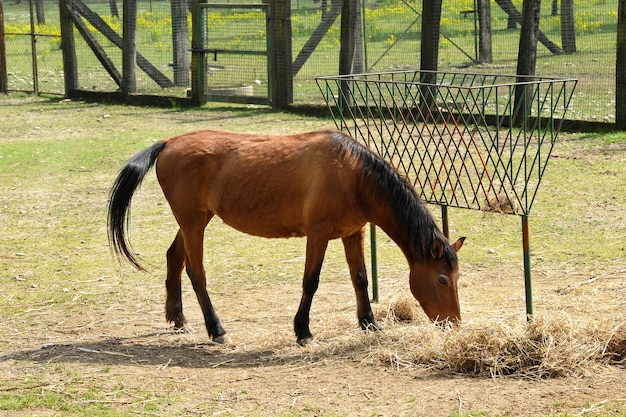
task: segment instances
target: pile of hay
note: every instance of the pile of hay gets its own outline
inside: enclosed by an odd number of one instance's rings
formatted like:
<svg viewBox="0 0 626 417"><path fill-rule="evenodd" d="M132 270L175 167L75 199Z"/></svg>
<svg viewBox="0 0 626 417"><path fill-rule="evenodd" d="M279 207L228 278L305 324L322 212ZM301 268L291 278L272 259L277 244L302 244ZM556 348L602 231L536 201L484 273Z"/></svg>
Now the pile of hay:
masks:
<svg viewBox="0 0 626 417"><path fill-rule="evenodd" d="M385 329L386 335L378 338L375 349L370 345L370 360L378 360L396 367L422 366L429 369L446 370L466 374L495 377L512 375L516 376L546 378L572 376L581 376L607 365L626 366L626 322L619 323L609 322L583 326L575 323L566 314L547 317L536 317L530 322L518 321L514 323L498 322L465 323L459 327L447 331L424 321L406 326L393 326L393 322L412 320L423 315L413 303L403 299L392 301L383 320L392 325L393 329Z"/></svg>
<svg viewBox="0 0 626 417"><path fill-rule="evenodd" d="M397 297L392 299L387 307L385 319L388 321L397 322L412 322L418 318L422 314L418 303L414 298L407 296L403 296L401 297Z"/></svg>
<svg viewBox="0 0 626 417"><path fill-rule="evenodd" d="M520 208L519 203L516 199L511 201L508 194L503 192L496 195L491 194L486 197L485 205L481 208L485 211L491 211L500 213L504 213L513 214L518 212Z"/></svg>

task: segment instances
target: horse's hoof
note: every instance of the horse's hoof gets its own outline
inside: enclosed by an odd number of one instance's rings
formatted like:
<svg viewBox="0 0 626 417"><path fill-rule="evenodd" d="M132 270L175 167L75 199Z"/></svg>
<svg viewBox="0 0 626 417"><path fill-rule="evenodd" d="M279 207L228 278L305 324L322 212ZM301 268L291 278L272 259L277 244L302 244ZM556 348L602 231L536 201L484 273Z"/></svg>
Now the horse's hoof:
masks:
<svg viewBox="0 0 626 417"><path fill-rule="evenodd" d="M230 337L226 334L218 336L217 336L213 338L213 342L217 344L232 344L232 339L231 341Z"/></svg>
<svg viewBox="0 0 626 417"><path fill-rule="evenodd" d="M301 347L309 346L309 345L313 344L314 340L314 338L312 337L305 337L307 338L298 339L297 342Z"/></svg>
<svg viewBox="0 0 626 417"><path fill-rule="evenodd" d="M187 320L182 313L171 314L166 312L166 321L169 323L173 323L175 329L181 329L185 327L187 323Z"/></svg>

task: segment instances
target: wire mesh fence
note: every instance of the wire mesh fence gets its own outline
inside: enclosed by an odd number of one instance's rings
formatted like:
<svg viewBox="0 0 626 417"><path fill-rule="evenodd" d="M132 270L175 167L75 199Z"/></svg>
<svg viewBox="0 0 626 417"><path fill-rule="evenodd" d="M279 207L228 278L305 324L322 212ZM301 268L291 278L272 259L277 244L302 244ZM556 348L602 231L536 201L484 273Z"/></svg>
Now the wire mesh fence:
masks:
<svg viewBox="0 0 626 417"><path fill-rule="evenodd" d="M49 93L63 92L63 69L62 56L60 48L61 38L58 23L58 8L47 7L44 14L42 7L38 12L34 3L25 2L17 3L10 3L4 2L4 9L6 49L7 81L10 90Z"/></svg>
<svg viewBox="0 0 626 417"><path fill-rule="evenodd" d="M602 0L581 0L576 2L574 13L575 53L555 54L543 43L538 44L537 75L564 78L577 78L579 82L568 113L568 119L615 122L615 71L617 24L617 2ZM63 78L58 2L54 0L3 0L9 90L63 93ZM187 0L137 0L137 52L151 66L140 67L137 73L137 88L140 93L180 97L186 96L190 87L189 74L189 55L192 24ZM478 32L474 0L443 2L439 51L439 70L511 74L515 73L520 28L504 9L521 10L522 0L495 0L491 2L492 61L478 65ZM422 3L411 0L362 0L360 9L362 45L359 50L356 68L366 72L420 69ZM291 0L291 16L294 87L294 102L324 104L315 81L315 77L338 74L340 31L340 0ZM216 8L207 12L207 49L260 51L267 38L266 25L258 15L247 10L227 12ZM122 67L119 39L122 35L123 3L119 0L73 0L86 26L117 69ZM208 85L244 85L256 95L266 91L269 81L266 60L258 54L219 54L208 59ZM79 88L106 92L115 91L120 87L103 67L82 37L76 33ZM558 47L571 40L562 36L561 2L554 1L542 3L540 30L547 40ZM219 0L220 4L268 4L260 0ZM39 21L38 14L45 15L45 24Z"/></svg>
<svg viewBox="0 0 626 417"><path fill-rule="evenodd" d="M235 101L239 98L246 101L269 102L269 31L268 24L269 5L255 4L231 4L207 3L201 4L200 21L204 26L201 31L200 50L206 54L207 85L205 95L209 101Z"/></svg>

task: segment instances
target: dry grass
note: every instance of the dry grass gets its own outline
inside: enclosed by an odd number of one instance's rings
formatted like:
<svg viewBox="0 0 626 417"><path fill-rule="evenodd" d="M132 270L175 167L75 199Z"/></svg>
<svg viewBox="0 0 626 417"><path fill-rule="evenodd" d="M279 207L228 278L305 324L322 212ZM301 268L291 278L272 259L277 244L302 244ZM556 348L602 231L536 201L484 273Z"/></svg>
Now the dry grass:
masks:
<svg viewBox="0 0 626 417"><path fill-rule="evenodd" d="M528 323L515 326L500 324L487 327L467 327L438 341L442 353L441 357L442 365L456 371L474 374L497 376L516 374L525 377L559 377L584 375L598 366L612 363L615 355L623 356L624 352L611 352L607 348L613 336L617 336L623 339L626 333L621 325L606 324L594 329L575 327L567 316L550 318L538 317Z"/></svg>
<svg viewBox="0 0 626 417"><path fill-rule="evenodd" d="M381 296L386 298L374 308L383 332L365 334L358 329L353 288L349 280L341 242L331 242L311 315L311 328L318 342L303 349L296 345L291 323L299 302L305 240L261 240L238 233L214 220L208 232L205 256L213 302L234 344L220 347L209 342L198 303L186 277L184 281L185 312L195 332L175 334L163 319L164 254L177 228L152 174L145 182L134 207L132 240L150 267L151 274L136 273L115 263L106 244L106 196L113 177L126 158L161 137L207 126L253 131L296 131L328 126L329 122L249 109L156 110L122 106L93 106L32 100L31 104L4 102L0 112L6 113L0 149L0 183L5 199L0 206L0 222L4 227L0 241L0 304L8 325L1 331L0 389L6 394L0 408L31 399L16 414L60 414L63 408L45 403L50 392L86 415L143 415L148 403L157 415L248 415L261 416L450 415L453 410L479 413L493 409L492 415L579 415L591 405L613 401L615 410L622 407L626 341L626 270L624 266L624 141L609 146L600 139L564 141L544 179L546 189L534 210L531 240L536 319L525 322L518 218L485 212L452 211L453 236L468 235L462 254L461 303L464 325L447 331L432 325L408 293L406 262L398 248L380 232L378 246ZM113 414L86 407L95 404L109 404Z"/></svg>
<svg viewBox="0 0 626 417"><path fill-rule="evenodd" d="M619 323L608 320L592 326L581 326L564 313L549 316L535 316L530 322L488 321L465 323L453 329L435 326L428 322L409 298L392 299L387 308L381 306L378 311L384 330L382 334L365 334L359 344L355 342L353 334L325 341L312 348L317 356L326 356L320 351L331 350L336 356L339 351L354 357L354 348L361 351L362 361L372 363L380 362L396 368L413 368L417 370L429 370L446 371L467 375L495 377L510 376L522 378L540 378L579 377L599 372L606 366L624 367L626 359L626 322ZM337 334L345 333L345 329L337 328Z"/></svg>
<svg viewBox="0 0 626 417"><path fill-rule="evenodd" d="M490 194L492 195L487 196L485 204L483 207L483 211L490 211L500 213L505 213L509 214L518 212L520 208L518 200L511 200L508 195L509 194L503 192L496 195Z"/></svg>

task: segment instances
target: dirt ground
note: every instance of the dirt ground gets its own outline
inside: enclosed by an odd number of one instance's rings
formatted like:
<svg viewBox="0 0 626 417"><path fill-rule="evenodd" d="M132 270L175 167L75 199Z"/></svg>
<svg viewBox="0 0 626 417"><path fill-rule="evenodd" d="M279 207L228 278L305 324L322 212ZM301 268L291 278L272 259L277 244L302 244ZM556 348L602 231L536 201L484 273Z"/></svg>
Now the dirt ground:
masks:
<svg viewBox="0 0 626 417"><path fill-rule="evenodd" d="M23 399L31 393L39 407L26 405L16 411L0 410L0 417L86 415L72 412L73 407L104 416L391 416L585 416L626 416L625 363L582 363L579 370L569 366L560 377L541 378L531 371L502 375L459 373L437 359L437 351L416 360L434 329L420 310L413 322L396 321L388 314L395 298L409 295L406 265L380 268L381 301L373 307L383 331L365 334L357 326L355 299L340 248L327 256L326 266L336 262L344 273L324 273L311 311L311 329L317 341L304 349L296 344L291 325L300 300L301 248L259 266L254 252L275 250L265 241L240 253L228 248L234 235L224 234L221 252L206 255L221 272L210 276L209 292L232 343L215 346L207 337L197 302L186 277L183 286L185 312L190 324L189 332L175 333L164 317L163 265L151 266L149 274L130 272L128 267L117 270L106 243L105 197L115 168L94 161L85 180L70 162L60 171L71 180L49 195L37 183L50 176L48 167L37 174L19 197L13 185L5 194L24 201L14 205L0 200L0 211L31 245L25 250L0 246L0 309L6 316L0 336L0 404L8 405L13 397ZM626 256L624 204L622 170L625 144L597 146L597 150L573 140L562 144L553 159L564 162L546 175L544 200L537 205L536 218L542 218L542 210L559 213L564 222L533 234L533 287L536 316L564 324L563 332L603 326L623 333L626 322ZM481 253L470 266L460 254L462 274L459 292L465 330L525 327L524 285L519 242L495 248L503 261L487 262L479 233L495 233L496 222L483 230L479 220L468 232L467 250ZM80 137L114 138L119 131L135 130L138 121L155 126L174 124L178 130L203 123L226 129L234 123L264 127L253 115L211 120L202 112L163 114L149 110L90 106L63 108L63 104L43 103L42 109L26 112L39 119L46 114L72 125L82 116L84 127L62 125L46 133L78 142ZM166 215L161 193L144 185L141 198L152 211L133 220L153 225L149 236L135 242L148 259L161 259L175 230L171 215ZM3 119L2 129L12 129L11 140L27 142L44 130L21 130L26 123L12 114ZM37 244L48 236L69 235L62 249ZM563 246L552 248L545 262L541 259L542 239L563 240ZM568 208L554 207L549 192L565 193ZM584 177L596 183L577 184L569 171L590 170ZM254 272L261 267L272 279L257 283ZM294 130L272 118L264 123L275 129ZM94 236L73 233L98 222ZM69 160L73 154L60 147L53 150ZM589 347L602 352L606 341ZM70 405L47 403L58 397ZM70 203L65 198L68 190L76 190ZM611 249L610 258L593 255ZM64 144L44 141L44 148ZM612 163L619 168L605 168L604 163ZM7 108L20 104L7 100ZM162 131L145 136L161 137ZM566 164L579 159L583 164Z"/></svg>
<svg viewBox="0 0 626 417"><path fill-rule="evenodd" d="M291 329L291 321L299 300L299 286L293 282L266 287L250 285L245 288L225 285L213 294L216 307L232 340L229 345L215 345L208 341L193 293L185 291L186 312L192 328L187 333L176 333L164 323L161 305L141 302L131 290L128 299L111 304L103 315L84 313L83 317L50 317L42 307L37 324L16 323L14 349L0 357L0 374L20 380L45 373L26 388L67 393L82 399L85 391L97 387L108 395L98 401L147 415L307 416L471 416L623 415L626 409L625 370L623 366L599 366L569 377L541 379L528 376L493 377L465 375L432 366L412 364L393 351L393 341L404 334L420 338L413 328L428 325L421 315L412 323L389 320L390 297L406 290L404 281L400 276L381 281L385 295L374 310L384 327L383 333L365 334L356 327L354 297L349 283L322 283L313 305L312 329L317 338L315 345L303 348L296 345ZM537 270L537 310L549 315L565 308L572 317L595 320L612 311L625 319L626 270L619 265L604 275L592 278L593 271L568 271L567 275ZM523 287L504 285L510 278L495 270L484 269L465 273L461 295L467 325L483 325L508 311L508 320L515 322L523 309ZM481 318L481 290L482 285L490 286L492 318ZM151 401L160 401L159 412L150 412ZM581 303L580 298L601 300L605 303ZM380 345L392 346L381 355ZM27 326L39 331L26 333ZM44 412L32 415L61 415Z"/></svg>

